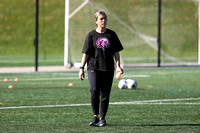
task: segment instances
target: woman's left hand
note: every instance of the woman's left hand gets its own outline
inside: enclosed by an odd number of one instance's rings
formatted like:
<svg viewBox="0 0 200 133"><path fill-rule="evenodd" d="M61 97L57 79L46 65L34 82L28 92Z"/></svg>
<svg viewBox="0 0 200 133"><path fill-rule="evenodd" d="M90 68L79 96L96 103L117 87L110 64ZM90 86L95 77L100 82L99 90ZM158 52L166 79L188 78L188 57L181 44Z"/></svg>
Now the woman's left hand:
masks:
<svg viewBox="0 0 200 133"><path fill-rule="evenodd" d="M117 67L116 72L116 73L121 72L119 73L123 74L123 69L121 67Z"/></svg>

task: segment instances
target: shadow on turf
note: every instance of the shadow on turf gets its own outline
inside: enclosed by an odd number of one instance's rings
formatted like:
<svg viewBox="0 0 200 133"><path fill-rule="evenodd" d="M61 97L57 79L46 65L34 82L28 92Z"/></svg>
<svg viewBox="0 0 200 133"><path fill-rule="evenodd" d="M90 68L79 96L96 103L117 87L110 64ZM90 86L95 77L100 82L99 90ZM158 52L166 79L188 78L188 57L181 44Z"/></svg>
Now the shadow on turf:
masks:
<svg viewBox="0 0 200 133"><path fill-rule="evenodd" d="M200 124L148 124L134 125L115 125L109 124L109 126L200 126Z"/></svg>

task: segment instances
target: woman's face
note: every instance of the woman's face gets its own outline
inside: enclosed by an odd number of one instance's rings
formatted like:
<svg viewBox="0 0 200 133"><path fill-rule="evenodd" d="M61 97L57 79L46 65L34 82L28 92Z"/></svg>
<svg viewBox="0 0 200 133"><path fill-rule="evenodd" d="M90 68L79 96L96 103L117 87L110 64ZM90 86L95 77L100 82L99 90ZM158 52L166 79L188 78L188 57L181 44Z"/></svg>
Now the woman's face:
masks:
<svg viewBox="0 0 200 133"><path fill-rule="evenodd" d="M107 19L104 15L100 14L98 17L98 18L95 22L97 26L97 27L106 28L107 23Z"/></svg>

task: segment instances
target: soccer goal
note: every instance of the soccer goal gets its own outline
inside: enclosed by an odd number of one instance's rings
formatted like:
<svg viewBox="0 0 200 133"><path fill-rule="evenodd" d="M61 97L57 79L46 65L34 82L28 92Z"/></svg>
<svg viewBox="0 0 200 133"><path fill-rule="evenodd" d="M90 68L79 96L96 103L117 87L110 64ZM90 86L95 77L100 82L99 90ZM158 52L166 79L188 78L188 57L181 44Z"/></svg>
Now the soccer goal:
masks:
<svg viewBox="0 0 200 133"><path fill-rule="evenodd" d="M85 38L88 32L95 28L95 25L93 19L93 15L96 11L101 10L105 11L108 16L108 23L107 27L115 31L118 35L125 49L121 53L121 61L123 65L128 67L141 66L157 66L158 52L158 43L157 39L158 33L158 0L65 0L65 46L64 65L74 64L75 67L80 65L82 54L81 52ZM200 65L199 28L199 0L162 0L161 21L161 48L160 50L161 66L176 65Z"/></svg>

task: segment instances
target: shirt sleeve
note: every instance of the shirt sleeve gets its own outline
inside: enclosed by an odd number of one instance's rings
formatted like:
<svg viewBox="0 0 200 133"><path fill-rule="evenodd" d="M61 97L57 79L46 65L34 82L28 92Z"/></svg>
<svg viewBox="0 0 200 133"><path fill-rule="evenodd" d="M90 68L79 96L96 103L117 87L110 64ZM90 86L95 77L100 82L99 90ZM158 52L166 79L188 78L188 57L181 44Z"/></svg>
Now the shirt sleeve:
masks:
<svg viewBox="0 0 200 133"><path fill-rule="evenodd" d="M114 49L113 53L114 52L115 53L120 51L124 49L116 33L114 31L113 35Z"/></svg>
<svg viewBox="0 0 200 133"><path fill-rule="evenodd" d="M89 53L90 49L90 45L92 44L90 33L88 33L88 35L86 37L82 51L82 53L87 53L85 54Z"/></svg>

